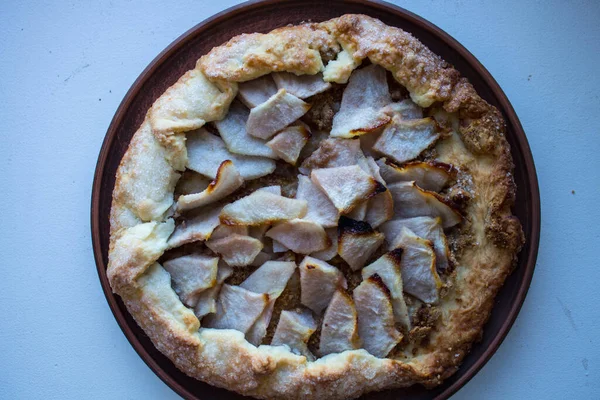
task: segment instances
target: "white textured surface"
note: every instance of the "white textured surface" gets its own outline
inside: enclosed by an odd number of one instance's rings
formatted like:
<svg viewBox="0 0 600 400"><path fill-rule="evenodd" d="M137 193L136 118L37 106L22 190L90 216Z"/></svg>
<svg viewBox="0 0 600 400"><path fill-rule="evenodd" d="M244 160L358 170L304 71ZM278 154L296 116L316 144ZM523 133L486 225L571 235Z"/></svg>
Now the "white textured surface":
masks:
<svg viewBox="0 0 600 400"><path fill-rule="evenodd" d="M95 162L107 127L121 99L140 72L169 43L193 25L237 2L155 1L38 2L5 0L0 3L0 120L3 124L0 145L1 224L2 280L0 300L0 398L78 399L83 398L178 398L136 355L115 322L101 291L92 255L89 224L90 193ZM460 41L491 71L511 100L527 133L537 165L542 197L542 233L538 263L531 288L518 320L495 356L455 399L600 398L600 297L597 282L600 262L595 251L600 242L600 214L597 200L600 196L600 128L597 122L600 111L600 4L596 1L444 1L406 0L400 5L432 21Z"/></svg>

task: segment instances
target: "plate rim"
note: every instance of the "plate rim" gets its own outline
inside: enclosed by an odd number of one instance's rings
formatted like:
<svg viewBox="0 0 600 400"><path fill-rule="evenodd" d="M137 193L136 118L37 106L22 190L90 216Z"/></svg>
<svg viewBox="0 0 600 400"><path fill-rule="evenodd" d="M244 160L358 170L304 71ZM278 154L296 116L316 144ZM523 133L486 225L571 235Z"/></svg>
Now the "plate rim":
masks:
<svg viewBox="0 0 600 400"><path fill-rule="evenodd" d="M454 382L434 398L440 400L447 399L467 384L488 362L502 344L513 325L522 307L531 284L536 263L539 245L541 224L541 212L539 186L533 156L524 130L512 105L496 80L474 55L448 33L429 21L397 5L378 0L339 0L335 2L366 5L392 13L419 25L447 44L465 60L491 89L500 104L503 115L513 129L523 157L525 170L524 175L528 177L529 187L520 190L529 189L528 195L531 206L530 224L531 228L530 236L525 238L529 243L527 254L520 253L519 258L526 257L525 271L513 303L508 312L508 317L502 323L498 331L480 357ZM277 0L254 0L235 5L209 17L181 34L154 58L135 80L120 103L111 121L101 146L93 179L91 198L91 234L94 257L102 289L111 310L120 328L133 348L149 368L168 386L179 395L187 399L197 398L194 394L175 381L144 348L127 322L118 305L107 278L105 265L102 253L100 223L100 196L102 189L102 180L110 149L117 135L117 129L121 124L130 105L145 83L162 64L177 51L205 29L215 24L246 11L282 2Z"/></svg>

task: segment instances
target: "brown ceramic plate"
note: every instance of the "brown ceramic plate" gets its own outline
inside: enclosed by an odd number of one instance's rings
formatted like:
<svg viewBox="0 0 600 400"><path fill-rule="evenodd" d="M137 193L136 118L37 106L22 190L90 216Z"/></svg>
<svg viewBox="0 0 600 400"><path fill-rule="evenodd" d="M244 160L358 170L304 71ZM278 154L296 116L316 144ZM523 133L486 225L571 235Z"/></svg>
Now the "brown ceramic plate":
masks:
<svg viewBox="0 0 600 400"><path fill-rule="evenodd" d="M153 371L176 392L187 399L211 398L242 398L237 394L205 384L185 375L157 350L129 314L121 300L112 293L106 274L108 259L109 227L109 213L116 170L132 136L142 121L151 104L186 71L194 67L196 60L212 48L241 33L264 32L289 24L295 24L305 21L322 21L348 13L360 13L375 17L390 25L399 27L411 33L437 54L452 64L471 82L482 97L502 112L508 124L507 135L515 165L515 180L518 187L515 212L522 224L527 241L519 257L518 265L498 295L492 315L484 330L481 342L475 344L458 371L442 385L431 390L416 386L410 388L368 394L369 399L392 399L401 396L406 399L446 399L467 383L494 354L514 322L524 300L532 278L537 255L540 227L540 207L539 192L534 163L525 134L514 110L502 90L486 69L463 46L436 26L405 10L386 3L355 0L309 1L294 0L285 2L268 0L246 3L226 10L197 25L177 39L146 68L132 86L119 107L109 127L99 157L93 185L91 215L92 238L95 258L101 283L108 302L120 326L133 347Z"/></svg>

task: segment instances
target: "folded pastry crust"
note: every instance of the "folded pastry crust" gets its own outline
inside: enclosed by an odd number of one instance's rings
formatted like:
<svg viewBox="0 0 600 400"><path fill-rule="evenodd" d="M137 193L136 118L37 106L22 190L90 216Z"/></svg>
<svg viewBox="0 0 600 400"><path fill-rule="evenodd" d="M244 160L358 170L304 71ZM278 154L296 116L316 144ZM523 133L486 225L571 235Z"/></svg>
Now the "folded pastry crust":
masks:
<svg viewBox="0 0 600 400"><path fill-rule="evenodd" d="M516 190L512 172L514 167L505 135L505 124L498 110L479 97L471 84L452 67L408 33L364 15L345 15L328 21L280 28L266 34L253 33L237 36L200 58L195 68L187 73L157 100L133 138L117 172L110 218L111 225L108 276L113 291L122 298L129 311L157 348L186 374L219 387L261 398L292 399L353 398L367 392L420 384L433 388L454 373L474 342L479 338L492 309L495 296L515 264L517 254L524 240L520 223L511 213ZM456 252L454 284L448 288L439 305L441 313L427 344L408 359L378 358L361 349L332 354L311 362L281 346L255 346L247 342L240 331L203 329L193 312L183 305L171 287L169 275L157 261L167 247L167 241L174 228L173 219L168 218L176 182L187 161L184 133L223 117L237 92L237 84L275 71L310 75L322 73L327 82L345 82L353 69L366 59L390 71L395 79L408 90L413 101L423 108L436 103L460 118L451 137L437 146L438 160L467 170L472 178L471 189L476 195L468 202L461 228L478 245L463 248Z"/></svg>

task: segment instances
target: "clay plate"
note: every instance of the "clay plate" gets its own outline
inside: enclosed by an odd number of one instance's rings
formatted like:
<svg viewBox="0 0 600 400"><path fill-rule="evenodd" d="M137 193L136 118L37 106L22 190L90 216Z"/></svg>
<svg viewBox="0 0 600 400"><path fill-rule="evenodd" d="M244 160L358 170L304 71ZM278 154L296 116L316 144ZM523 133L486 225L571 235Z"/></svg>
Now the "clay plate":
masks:
<svg viewBox="0 0 600 400"><path fill-rule="evenodd" d="M133 134L139 126L152 103L186 71L194 67L196 60L212 48L241 33L264 32L289 24L295 24L305 21L322 21L348 13L361 13L380 19L386 24L399 27L411 33L437 54L455 66L475 87L480 96L501 110L508 124L507 135L515 165L515 178L518 189L514 212L521 221L527 241L520 255L518 265L498 295L492 315L484 330L481 342L475 344L458 371L440 386L428 391L420 386L368 394L365 398L374 399L446 399L467 383L494 354L514 322L524 300L532 278L537 255L540 227L540 204L538 183L533 160L525 134L514 110L495 80L471 53L441 29L404 9L383 2L349 1L303 1L297 0L282 2L269 0L246 3L230 8L204 21L182 35L160 54L142 73L132 86L120 105L109 127L100 152L93 184L91 211L91 223L94 254L101 283L109 305L126 337L148 366L171 388L186 399L214 398L235 399L243 396L198 381L177 370L171 362L157 350L129 314L120 299L112 293L106 276L109 236L109 213L116 170Z"/></svg>

